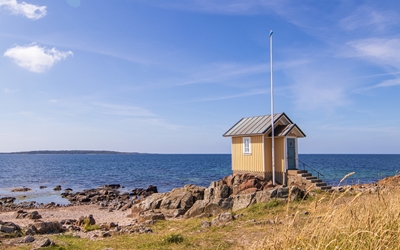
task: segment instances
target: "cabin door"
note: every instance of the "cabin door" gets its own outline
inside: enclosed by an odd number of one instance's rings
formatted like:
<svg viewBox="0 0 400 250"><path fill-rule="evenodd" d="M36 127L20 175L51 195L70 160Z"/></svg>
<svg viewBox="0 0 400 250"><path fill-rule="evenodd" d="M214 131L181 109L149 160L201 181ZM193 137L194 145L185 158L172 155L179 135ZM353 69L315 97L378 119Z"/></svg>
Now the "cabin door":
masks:
<svg viewBox="0 0 400 250"><path fill-rule="evenodd" d="M288 170L293 170L297 169L296 166L296 152L295 139L293 138L287 138L287 154Z"/></svg>

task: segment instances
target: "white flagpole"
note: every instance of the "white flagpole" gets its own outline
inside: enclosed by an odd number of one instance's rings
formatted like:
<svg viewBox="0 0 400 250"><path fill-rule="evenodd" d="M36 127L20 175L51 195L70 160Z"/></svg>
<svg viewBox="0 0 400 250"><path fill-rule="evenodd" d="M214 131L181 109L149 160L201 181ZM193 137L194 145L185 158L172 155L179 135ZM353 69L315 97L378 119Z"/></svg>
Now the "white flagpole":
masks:
<svg viewBox="0 0 400 250"><path fill-rule="evenodd" d="M271 86L271 122L272 138L271 136L272 142L272 176L273 186L275 186L276 185L275 180L275 162L274 143L274 104L273 85L273 73L272 54L272 38L273 32L271 29L269 34L270 40L270 66Z"/></svg>

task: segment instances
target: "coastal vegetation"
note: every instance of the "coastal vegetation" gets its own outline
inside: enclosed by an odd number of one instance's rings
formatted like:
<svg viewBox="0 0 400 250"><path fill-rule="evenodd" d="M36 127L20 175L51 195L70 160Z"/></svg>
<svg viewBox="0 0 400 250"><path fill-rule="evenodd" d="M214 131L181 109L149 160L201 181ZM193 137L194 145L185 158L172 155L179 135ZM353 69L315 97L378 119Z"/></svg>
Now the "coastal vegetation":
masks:
<svg viewBox="0 0 400 250"><path fill-rule="evenodd" d="M49 236L58 245L45 249L190 249L400 249L400 200L399 177L393 177L390 182L382 183L375 190L373 186L359 187L354 189L350 187L344 188L339 192L310 192L308 198L298 201L291 201L271 200L265 203L258 203L248 208L232 213L236 219L219 226L203 227L204 221L211 222L212 218L200 218L165 220L158 221L152 226L153 234L123 234L97 240L92 240L75 237L71 234ZM28 247L10 248L13 249L30 249Z"/></svg>

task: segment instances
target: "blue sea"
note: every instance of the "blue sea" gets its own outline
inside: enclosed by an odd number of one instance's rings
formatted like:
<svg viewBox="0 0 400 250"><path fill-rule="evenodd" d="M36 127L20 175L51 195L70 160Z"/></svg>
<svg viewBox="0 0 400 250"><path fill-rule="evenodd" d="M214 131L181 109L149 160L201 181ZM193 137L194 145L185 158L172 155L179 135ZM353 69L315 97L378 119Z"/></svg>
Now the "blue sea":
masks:
<svg viewBox="0 0 400 250"><path fill-rule="evenodd" d="M0 197L9 196L17 197L17 201L33 201L47 203L52 201L62 204L69 203L60 197L60 193L52 189L57 185L61 185L62 189L71 188L75 191L92 188L96 188L108 184L121 184L127 190L154 185L158 187L159 192L165 192L177 187L181 187L188 183L203 186L208 186L210 182L218 180L223 177L231 174L231 154L225 154L0 154ZM355 155L347 154L343 155L325 154L299 154L299 169L304 167L316 176L321 172L320 179L335 187L345 175L351 172L356 172L344 180L343 184L351 184L375 182L381 178L397 174L400 169L400 155ZM23 186L31 188L32 191L21 193L13 193L10 189ZM48 186L41 190L39 186Z"/></svg>

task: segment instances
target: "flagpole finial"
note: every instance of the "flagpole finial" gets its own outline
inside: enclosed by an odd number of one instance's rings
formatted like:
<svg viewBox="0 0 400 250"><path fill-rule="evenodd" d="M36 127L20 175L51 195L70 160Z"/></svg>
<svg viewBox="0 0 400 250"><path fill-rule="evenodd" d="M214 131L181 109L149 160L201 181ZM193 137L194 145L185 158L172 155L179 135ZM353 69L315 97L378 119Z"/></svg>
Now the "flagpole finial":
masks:
<svg viewBox="0 0 400 250"><path fill-rule="evenodd" d="M269 34L270 38L273 34L273 31L271 29Z"/></svg>

